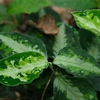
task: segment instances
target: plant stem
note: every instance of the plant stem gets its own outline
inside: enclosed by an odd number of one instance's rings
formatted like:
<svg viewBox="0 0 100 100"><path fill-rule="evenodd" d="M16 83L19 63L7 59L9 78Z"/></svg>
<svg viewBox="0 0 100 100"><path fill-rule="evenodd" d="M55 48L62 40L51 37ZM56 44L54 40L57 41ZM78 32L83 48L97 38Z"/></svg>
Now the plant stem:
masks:
<svg viewBox="0 0 100 100"><path fill-rule="evenodd" d="M41 99L42 100L44 99L44 96L46 92L48 86L54 74L52 71L52 74L50 76L49 80L48 80L46 85L43 91Z"/></svg>

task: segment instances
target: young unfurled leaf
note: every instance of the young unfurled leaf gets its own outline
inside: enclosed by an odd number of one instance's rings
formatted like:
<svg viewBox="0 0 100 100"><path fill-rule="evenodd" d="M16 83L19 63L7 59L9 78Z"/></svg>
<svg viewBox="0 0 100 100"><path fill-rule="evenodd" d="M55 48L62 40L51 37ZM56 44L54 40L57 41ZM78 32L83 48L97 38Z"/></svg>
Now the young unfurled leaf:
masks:
<svg viewBox="0 0 100 100"><path fill-rule="evenodd" d="M93 87L86 79L80 78L74 78L62 76L60 75L61 76L56 76L55 80L54 81L54 100L98 100L96 96L96 92L95 92Z"/></svg>
<svg viewBox="0 0 100 100"><path fill-rule="evenodd" d="M57 35L59 31L58 27L56 26L55 19L50 15L46 15L44 16L39 19L38 20L36 23L36 28L37 28L46 34L55 35Z"/></svg>
<svg viewBox="0 0 100 100"><path fill-rule="evenodd" d="M29 51L38 52L40 54L44 55L46 57L47 56L45 47L43 43L39 40L37 38L31 37L27 35L20 34L16 32L10 33L5 33L7 32L3 33L0 33L0 52L3 57L7 57L8 56L16 53L29 52Z"/></svg>
<svg viewBox="0 0 100 100"><path fill-rule="evenodd" d="M83 49L68 47L70 48L66 47L61 50L60 51L54 60L54 61L53 63L58 66L66 70L67 73L70 73L76 76L82 77L86 77L90 78L89 77L91 78L95 76L100 76L100 68L98 64L93 57L89 55L86 51L82 50Z"/></svg>
<svg viewBox="0 0 100 100"><path fill-rule="evenodd" d="M13 85L24 84L32 82L34 79L38 78L41 73L42 73L44 69L48 67L48 62L46 58L40 54L36 52L27 52L23 53L18 53L8 57L6 59L0 60L0 83L7 85L11 85L11 86Z"/></svg>
<svg viewBox="0 0 100 100"><path fill-rule="evenodd" d="M84 29L88 30L97 35L100 36L100 9L96 9L94 10L88 10L84 11L74 12L72 13L78 26Z"/></svg>

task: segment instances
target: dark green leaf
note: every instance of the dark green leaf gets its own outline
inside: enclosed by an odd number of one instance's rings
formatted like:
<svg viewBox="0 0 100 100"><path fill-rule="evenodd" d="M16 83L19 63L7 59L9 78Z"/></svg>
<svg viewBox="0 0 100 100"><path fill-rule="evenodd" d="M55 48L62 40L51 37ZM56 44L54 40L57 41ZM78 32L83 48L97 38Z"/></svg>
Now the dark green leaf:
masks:
<svg viewBox="0 0 100 100"><path fill-rule="evenodd" d="M49 57L53 57L53 59L55 55L56 56L58 54L59 50L60 50L65 47L67 46L70 47L68 46L79 47L80 49L80 44L75 33L74 29L70 26L63 23L59 25L59 33L57 35L53 36L45 35L45 37L44 35L42 39L45 44L47 48L48 55Z"/></svg>
<svg viewBox="0 0 100 100"><path fill-rule="evenodd" d="M62 68L66 70L67 72L72 74L76 76L83 77L90 77L99 76L100 74L100 68L99 66L93 57L89 55L86 51L82 50L83 49L68 47L70 48L65 47L64 49L60 50L59 54L58 54L54 60L53 64L54 63L56 65L57 65Z"/></svg>
<svg viewBox="0 0 100 100"><path fill-rule="evenodd" d="M64 76L56 76L55 80L54 81L54 100L98 100L96 96L96 92L94 91L93 87L86 79L80 78L62 77Z"/></svg>
<svg viewBox="0 0 100 100"><path fill-rule="evenodd" d="M47 0L42 0L42 3L41 0L28 0L30 1L26 0L12 0L12 1L8 7L8 11L7 9L8 13L13 14L26 13L31 14L29 13L36 12L41 8L44 7L49 6L49 1Z"/></svg>
<svg viewBox="0 0 100 100"><path fill-rule="evenodd" d="M15 54L6 58L7 59L0 60L0 82L3 84L7 85L11 85L11 86L13 85L24 84L32 82L33 80L39 77L39 75L44 71L42 70L48 67L48 62L46 58L40 54L36 52L24 52L26 53L21 53Z"/></svg>
<svg viewBox="0 0 100 100"><path fill-rule="evenodd" d="M94 87L97 91L100 91L100 76L96 77L92 79L89 80L92 82L92 83Z"/></svg>
<svg viewBox="0 0 100 100"><path fill-rule="evenodd" d="M84 11L74 12L72 13L74 17L76 22L79 27L87 30L90 31L96 35L100 36L100 9L96 9L94 10L88 10Z"/></svg>
<svg viewBox="0 0 100 100"><path fill-rule="evenodd" d="M78 39L76 37L72 27L64 24L61 24L59 28L59 32L57 36L55 36L55 40L53 46L53 51L55 52L53 52L55 56L56 56L61 49L65 47L71 46L76 47L80 47L80 45Z"/></svg>
<svg viewBox="0 0 100 100"><path fill-rule="evenodd" d="M7 56L17 53L28 52L30 51L37 52L46 57L47 56L45 47L43 43L39 40L37 38L31 37L27 35L20 34L16 32L11 32L13 33L1 33L0 36L0 52L4 57Z"/></svg>
<svg viewBox="0 0 100 100"><path fill-rule="evenodd" d="M90 33L92 32L82 29L81 28L79 32L80 36L80 41L83 49L84 49L92 56L97 60L95 61L98 61L99 63L100 59L100 41L99 37L93 34Z"/></svg>
<svg viewBox="0 0 100 100"><path fill-rule="evenodd" d="M56 0L50 0L50 1L52 5L64 8L70 8L74 10L83 10L93 8L97 8L97 4L96 0L84 0L86 1L80 0L58 0L60 1Z"/></svg>

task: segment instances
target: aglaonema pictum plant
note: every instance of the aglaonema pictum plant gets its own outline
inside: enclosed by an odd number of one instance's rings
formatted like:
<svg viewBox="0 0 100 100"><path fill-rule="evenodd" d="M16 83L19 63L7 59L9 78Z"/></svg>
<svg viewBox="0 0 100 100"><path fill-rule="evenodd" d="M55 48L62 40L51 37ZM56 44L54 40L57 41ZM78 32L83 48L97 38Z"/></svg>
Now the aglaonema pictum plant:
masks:
<svg viewBox="0 0 100 100"><path fill-rule="evenodd" d="M53 79L53 96L48 100L98 100L97 96L96 91L100 91L100 85L99 87L100 79L100 64L99 66L100 60L100 37L99 39L100 33L100 10L86 10L88 11L73 12L72 14L74 17L77 24L80 28L78 32L72 27L63 23L62 23L58 25L59 29L59 31L58 35L53 36L45 35L40 33L38 33L42 35L38 38L35 36L34 37L16 32L1 32L0 35L0 52L1 56L0 65L0 83L1 83L8 86L15 86L21 84L26 84L30 83L36 79L40 77L44 70L49 68L53 71L52 72L51 76L47 84ZM35 5L36 1L32 7L32 9L28 9L26 5L26 9L20 8L17 7L17 11L14 7L15 7L14 3L15 4L19 3L15 0L16 1L11 3L11 4L8 8L8 13L11 13L16 14L24 12L29 14L34 11L35 12L37 12L40 7L43 6L48 6L49 4L46 0L42 0L44 1L44 3L38 6ZM43 100L46 89L45 90L41 98L41 100ZM26 0L22 0L24 6L24 2L26 4ZM5 18L2 15L1 19ZM30 1L33 2L33 0Z"/></svg>

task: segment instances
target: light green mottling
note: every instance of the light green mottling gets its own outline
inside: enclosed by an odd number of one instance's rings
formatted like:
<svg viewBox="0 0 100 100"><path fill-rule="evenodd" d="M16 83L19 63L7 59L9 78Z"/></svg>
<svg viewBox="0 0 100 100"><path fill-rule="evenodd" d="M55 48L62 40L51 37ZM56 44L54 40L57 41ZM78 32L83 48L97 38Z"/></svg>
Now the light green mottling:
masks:
<svg viewBox="0 0 100 100"><path fill-rule="evenodd" d="M5 48L5 45L7 45L9 49L10 48L12 49L12 52L17 52L18 53L31 51L39 53L42 55L44 55L44 54L40 49L36 49L38 48L38 45L36 45L33 47L28 43L27 43L25 39L25 45L23 42L24 40L19 40L19 42L16 41L11 38L10 38L6 36L0 35L0 39L1 39L3 43L1 47L0 48L1 49ZM5 49L5 53L6 52L8 49ZM8 43L8 41L9 41L9 42ZM8 52L7 53L8 55ZM10 53L10 52L9 51L9 53Z"/></svg>

